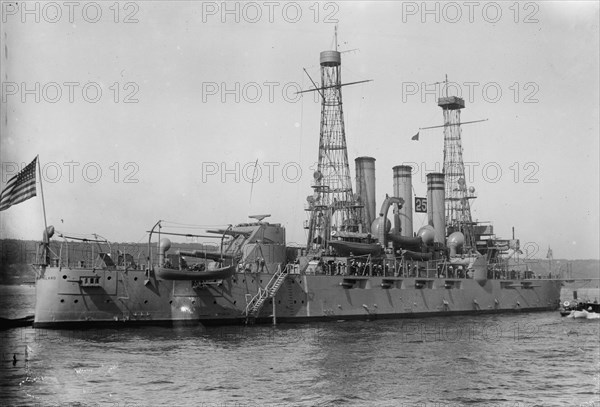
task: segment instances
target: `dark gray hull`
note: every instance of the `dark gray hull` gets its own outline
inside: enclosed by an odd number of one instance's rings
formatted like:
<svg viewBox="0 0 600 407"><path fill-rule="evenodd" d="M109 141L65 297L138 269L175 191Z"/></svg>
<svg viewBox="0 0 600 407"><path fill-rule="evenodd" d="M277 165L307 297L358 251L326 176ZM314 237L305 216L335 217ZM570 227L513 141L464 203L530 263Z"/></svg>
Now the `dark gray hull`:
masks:
<svg viewBox="0 0 600 407"><path fill-rule="evenodd" d="M268 298L252 322L271 323L275 314L277 322L302 323L306 322L369 319L407 318L453 315L525 312L555 310L559 307L561 282L557 280L540 279L524 280L489 280L481 284L472 279L376 277L361 277L289 274L273 298ZM190 324L221 325L246 323L246 306L259 289L266 286L272 275L264 273L235 273L232 277L216 282L205 282L162 280L142 270L106 270L46 268L36 283L35 327L61 328L95 326L152 325L185 325Z"/></svg>

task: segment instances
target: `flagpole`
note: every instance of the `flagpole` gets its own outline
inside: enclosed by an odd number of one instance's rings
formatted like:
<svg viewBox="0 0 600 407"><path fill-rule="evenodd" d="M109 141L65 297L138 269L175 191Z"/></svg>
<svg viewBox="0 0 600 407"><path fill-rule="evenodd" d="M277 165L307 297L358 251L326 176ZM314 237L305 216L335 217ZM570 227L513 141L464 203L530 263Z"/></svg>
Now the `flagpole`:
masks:
<svg viewBox="0 0 600 407"><path fill-rule="evenodd" d="M40 160L37 154L36 159L38 167L38 171L40 184L40 190L42 203L44 223L43 242L44 251L43 255L44 263L47 266L49 263L49 255L48 257L49 245L48 230L47 225L45 203L43 191L43 185Z"/></svg>

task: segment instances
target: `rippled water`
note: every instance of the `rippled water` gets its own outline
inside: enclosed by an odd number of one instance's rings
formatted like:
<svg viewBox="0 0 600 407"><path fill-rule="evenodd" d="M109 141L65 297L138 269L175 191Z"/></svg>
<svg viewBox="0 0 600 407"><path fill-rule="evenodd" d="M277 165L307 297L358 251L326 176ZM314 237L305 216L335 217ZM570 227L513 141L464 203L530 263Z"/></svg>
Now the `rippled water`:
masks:
<svg viewBox="0 0 600 407"><path fill-rule="evenodd" d="M421 406L477 405L494 406L600 406L600 324L598 320L578 320L561 318L558 312L494 316L455 317L384 321L322 323L318 324L212 328L197 327L171 328L148 327L75 331L20 328L1 332L2 353L0 405L81 406L261 406L265 405L316 406L342 405ZM9 300L23 316L33 309L34 289L30 287L0 287L2 308ZM13 366L13 354L18 357Z"/></svg>

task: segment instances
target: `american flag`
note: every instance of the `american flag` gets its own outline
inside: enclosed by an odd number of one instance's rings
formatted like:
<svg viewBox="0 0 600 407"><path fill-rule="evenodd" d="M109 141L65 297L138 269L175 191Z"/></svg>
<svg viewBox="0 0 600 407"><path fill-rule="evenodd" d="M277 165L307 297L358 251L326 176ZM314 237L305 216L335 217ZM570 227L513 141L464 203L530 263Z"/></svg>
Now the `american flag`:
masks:
<svg viewBox="0 0 600 407"><path fill-rule="evenodd" d="M0 196L0 211L5 210L14 205L22 202L32 197L36 196L36 169L37 157L20 172L8 181Z"/></svg>

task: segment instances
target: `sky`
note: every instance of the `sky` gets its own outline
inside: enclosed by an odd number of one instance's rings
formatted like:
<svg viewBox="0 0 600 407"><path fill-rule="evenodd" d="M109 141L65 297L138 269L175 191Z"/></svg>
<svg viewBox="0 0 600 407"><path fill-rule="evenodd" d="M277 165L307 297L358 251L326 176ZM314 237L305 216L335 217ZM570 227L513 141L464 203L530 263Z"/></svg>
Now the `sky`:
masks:
<svg viewBox="0 0 600 407"><path fill-rule="evenodd" d="M473 219L493 222L498 237L511 238L512 227L529 257L545 258L550 246L556 259L600 258L599 222L599 2L238 2L146 2L72 2L2 2L1 41L2 100L0 114L0 189L22 167L39 155L47 223L66 235L100 234L112 241L144 242L147 232L158 219L188 225L220 226L248 221L249 214L271 214L269 221L285 225L288 243L305 244L306 200L318 156L320 105L312 92L301 96L294 93L320 81L319 52L333 49L336 24L338 48L342 53L342 82L374 81L342 88L350 170L354 176L354 157L376 157L378 207L392 190L392 166L408 163L414 167L413 185L417 196L425 196L425 173L440 170L443 158L443 129L420 130L419 142L410 139L420 128L443 124L442 112L436 102L447 74L450 93L466 99L461 121L489 120L463 126L462 133L468 185L475 187L478 197L472 204ZM41 239L44 222L40 190L37 197L0 212L0 238ZM426 223L425 215L415 215L415 230Z"/></svg>

